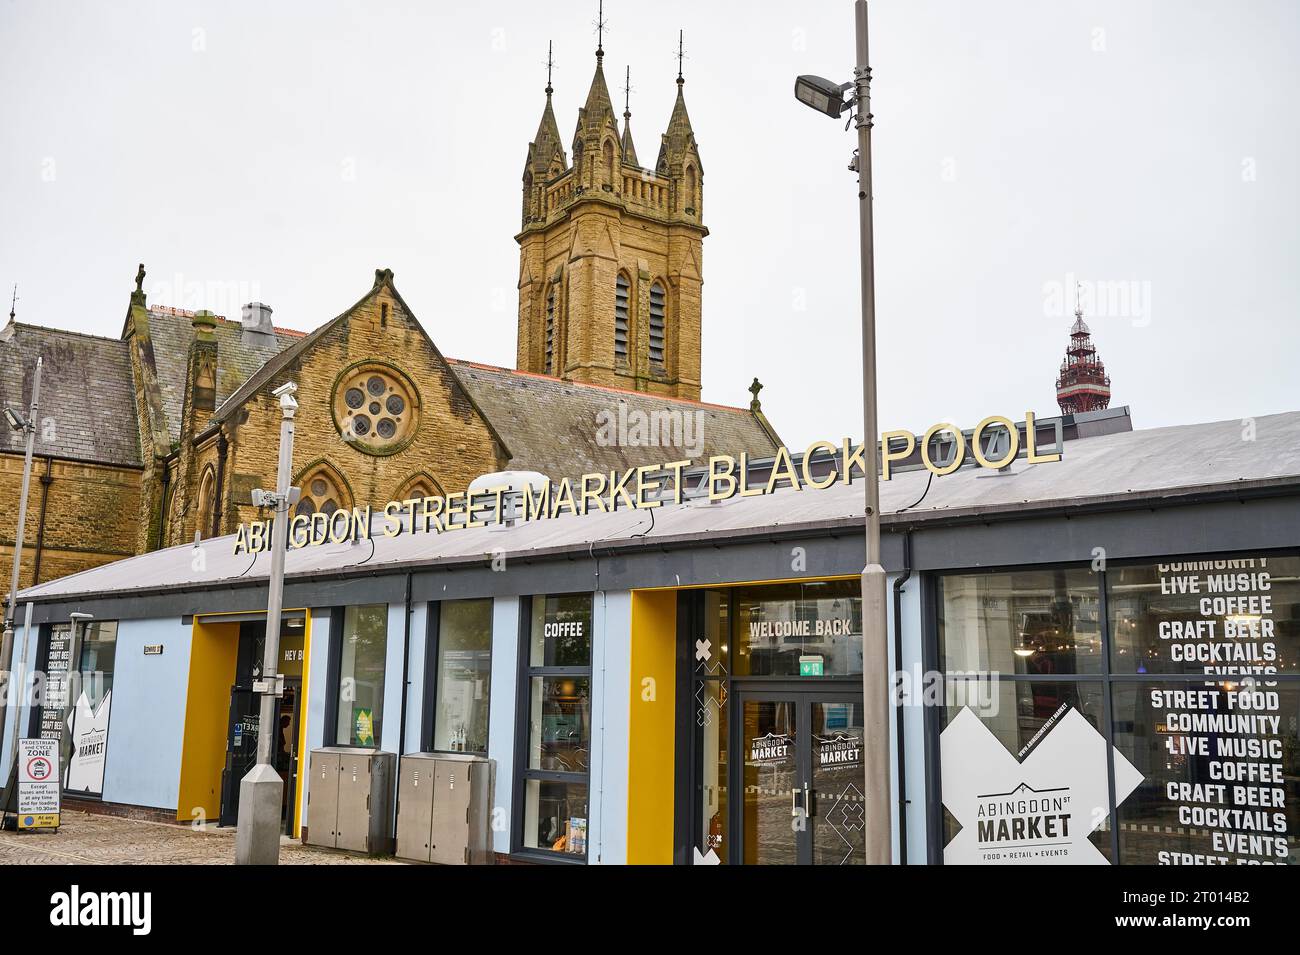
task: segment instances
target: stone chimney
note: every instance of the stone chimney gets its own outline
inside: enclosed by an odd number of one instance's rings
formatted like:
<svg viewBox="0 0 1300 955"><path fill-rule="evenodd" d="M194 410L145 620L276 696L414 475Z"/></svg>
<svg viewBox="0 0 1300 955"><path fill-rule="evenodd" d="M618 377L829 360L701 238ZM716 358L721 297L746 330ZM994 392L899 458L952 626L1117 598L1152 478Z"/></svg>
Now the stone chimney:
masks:
<svg viewBox="0 0 1300 955"><path fill-rule="evenodd" d="M271 307L259 302L253 302L243 305L242 310L242 338L245 343L260 344L274 339L275 334L272 322L272 311Z"/></svg>

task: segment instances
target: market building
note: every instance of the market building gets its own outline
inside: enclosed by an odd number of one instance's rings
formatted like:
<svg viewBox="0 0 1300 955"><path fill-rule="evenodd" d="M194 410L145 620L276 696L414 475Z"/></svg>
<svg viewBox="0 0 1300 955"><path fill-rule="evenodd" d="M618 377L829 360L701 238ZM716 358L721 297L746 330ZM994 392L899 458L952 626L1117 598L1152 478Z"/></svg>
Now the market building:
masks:
<svg viewBox="0 0 1300 955"><path fill-rule="evenodd" d="M873 817L862 801L862 680L892 677L861 671L862 483L819 479L842 461L837 443L792 458L811 483L750 494L710 494L709 468L679 471L681 493L644 506L495 522L297 547L288 552L282 661L288 678L279 731L286 832L311 836L311 751L477 754L491 761L492 850L497 860L567 863L855 864ZM1006 459L970 429L961 439L984 455L944 474L957 442L951 431L922 441L933 468L904 459L882 486L884 557L890 585L890 656L899 698L891 722L894 861L916 864L1118 863L1123 864L1295 863L1300 820L1300 413L1134 431L1125 407L1036 421L1036 458L1024 423ZM65 701L76 751L64 785L69 800L183 821L232 819L230 782L259 727L246 697L262 634L269 554L241 552L231 535L142 555L24 590L33 621L19 642L28 669L98 673ZM16 714L25 735L56 731L64 714L26 705ZM780 453L746 462L755 489L782 470Z"/></svg>

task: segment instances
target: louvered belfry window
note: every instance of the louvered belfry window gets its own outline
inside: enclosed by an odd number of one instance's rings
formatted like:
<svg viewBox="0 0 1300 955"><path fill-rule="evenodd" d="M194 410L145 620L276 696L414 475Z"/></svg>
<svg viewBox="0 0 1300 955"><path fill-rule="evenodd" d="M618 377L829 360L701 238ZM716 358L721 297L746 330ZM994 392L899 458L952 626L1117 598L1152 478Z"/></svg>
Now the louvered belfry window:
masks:
<svg viewBox="0 0 1300 955"><path fill-rule="evenodd" d="M614 343L614 351L616 364L627 364L628 358L629 307L630 289L629 280L621 273L617 276L616 285Z"/></svg>
<svg viewBox="0 0 1300 955"><path fill-rule="evenodd" d="M553 285L549 290L546 302L545 354L545 373L554 374L554 335L555 313L555 291Z"/></svg>
<svg viewBox="0 0 1300 955"><path fill-rule="evenodd" d="M665 342L666 296L664 288L657 281L650 289L649 324L649 357L652 364L660 368L664 366Z"/></svg>

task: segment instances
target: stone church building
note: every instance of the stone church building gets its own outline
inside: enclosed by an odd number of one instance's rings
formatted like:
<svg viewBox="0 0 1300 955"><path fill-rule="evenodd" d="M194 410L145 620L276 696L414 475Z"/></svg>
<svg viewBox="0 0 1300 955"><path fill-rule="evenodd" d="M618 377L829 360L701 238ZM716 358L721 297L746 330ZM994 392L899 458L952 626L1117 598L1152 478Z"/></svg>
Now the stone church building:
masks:
<svg viewBox="0 0 1300 955"><path fill-rule="evenodd" d="M45 581L135 554L232 532L239 523L260 517L249 492L274 485L280 415L272 390L290 379L298 385L294 470L305 512L464 490L475 477L501 469L538 471L554 479L722 453L769 457L781 442L754 399L746 409L701 403L703 172L679 73L677 98L653 168L638 162L626 108L619 128L598 49L596 71L567 153L554 116L549 79L542 117L523 169L517 364L513 370L445 357L396 288L392 272L381 268L358 301L309 334L275 327L267 305L247 304L239 321L147 302L141 265L119 338L108 338L14 321L0 330L0 403L28 410L36 358L44 359L21 585ZM0 562L10 567L23 462L23 435L6 431L0 438ZM689 443L609 441L600 422L639 412L662 421L689 418L700 430Z"/></svg>

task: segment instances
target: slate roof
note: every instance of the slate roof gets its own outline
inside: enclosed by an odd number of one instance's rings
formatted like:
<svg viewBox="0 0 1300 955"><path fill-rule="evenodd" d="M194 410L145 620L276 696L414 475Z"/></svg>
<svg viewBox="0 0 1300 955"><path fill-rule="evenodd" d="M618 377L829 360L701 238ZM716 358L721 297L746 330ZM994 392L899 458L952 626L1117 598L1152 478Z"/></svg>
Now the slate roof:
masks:
<svg viewBox="0 0 1300 955"><path fill-rule="evenodd" d="M150 334L159 384L163 399L163 408L172 442L179 441L190 345L194 338L192 323L193 313L185 310L153 306L149 308ZM219 316L215 331L218 349L218 359L216 399L218 407L271 359L305 337L305 333L277 328L274 340L266 336L249 336L256 341L245 341L242 324Z"/></svg>
<svg viewBox="0 0 1300 955"><path fill-rule="evenodd" d="M32 377L37 356L43 357L36 454L119 465L141 464L138 428L128 344L120 340L104 338L65 330L11 322L0 330L0 404L20 408L25 416L30 406ZM7 450L22 452L26 438L1 425L0 441ZM53 428L40 427L49 420Z"/></svg>
<svg viewBox="0 0 1300 955"><path fill-rule="evenodd" d="M379 277L377 274L375 286L353 306L308 333L297 333L296 339L289 341L275 353L271 355L234 388L224 395L219 393L212 421L221 421L251 398L277 374L312 347L358 307L374 294L379 287ZM283 335L283 331L277 328L277 336Z"/></svg>
<svg viewBox="0 0 1300 955"><path fill-rule="evenodd" d="M457 359L447 359L454 373L504 440L511 453L510 469L537 471L555 480L597 471L624 470L630 467L688 459L699 465L715 454L747 453L754 459L775 454L779 443L754 413L746 409L692 401L657 397L645 393L577 383L535 373L518 371ZM628 415L625 433L635 438L633 412L648 416L667 411L671 416L658 420L681 421L680 428L651 446L602 439L616 435L622 407ZM608 412L614 427L602 433L600 413Z"/></svg>
<svg viewBox="0 0 1300 955"><path fill-rule="evenodd" d="M1256 417L1255 441L1242 441L1240 419L1110 434L1069 441L1060 462L1032 465L1019 458L1005 475L970 466L932 480L925 469L898 473L881 487L882 523L924 526L977 516L1017 518L1033 512L1089 504L1167 500L1213 491L1269 493L1300 488L1300 411ZM501 550L528 560L588 554L594 541L609 549L632 544L652 548L685 542L712 547L725 540L766 539L779 530L841 528L847 533L861 533L864 503L862 482L819 490L780 490L772 494L711 503L705 495L648 511L621 508L616 511L459 530L455 533L373 536L374 550L344 543L288 550L285 571L290 578L349 571L375 575L383 566L482 566L485 555ZM40 602L72 596L159 589L196 589L232 581L251 582L268 577L271 554L234 556L231 535L211 542L203 570L193 570L189 544L116 562L27 589L18 598Z"/></svg>

